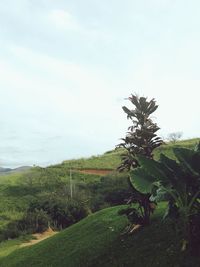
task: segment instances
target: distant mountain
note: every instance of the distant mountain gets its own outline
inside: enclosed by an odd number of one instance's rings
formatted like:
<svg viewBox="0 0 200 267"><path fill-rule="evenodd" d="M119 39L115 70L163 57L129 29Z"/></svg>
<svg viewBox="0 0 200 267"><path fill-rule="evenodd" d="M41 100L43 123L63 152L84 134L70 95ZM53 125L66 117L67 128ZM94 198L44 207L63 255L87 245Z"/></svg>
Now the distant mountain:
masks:
<svg viewBox="0 0 200 267"><path fill-rule="evenodd" d="M32 167L30 166L23 166L16 168L12 169L10 168L6 168L0 167L0 175L3 174L7 174L19 172L23 172L28 170Z"/></svg>
<svg viewBox="0 0 200 267"><path fill-rule="evenodd" d="M10 168L6 168L0 167L0 173L3 173L8 172L13 170Z"/></svg>
<svg viewBox="0 0 200 267"><path fill-rule="evenodd" d="M29 170L31 167L32 166L23 166L19 167L11 170L14 172L20 172Z"/></svg>

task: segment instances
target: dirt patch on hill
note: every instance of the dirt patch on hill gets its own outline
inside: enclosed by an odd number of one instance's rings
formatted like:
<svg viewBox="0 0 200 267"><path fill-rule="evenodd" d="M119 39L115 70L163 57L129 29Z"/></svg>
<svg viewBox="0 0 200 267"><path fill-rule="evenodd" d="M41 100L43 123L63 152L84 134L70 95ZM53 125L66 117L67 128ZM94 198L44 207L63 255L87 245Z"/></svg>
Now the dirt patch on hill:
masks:
<svg viewBox="0 0 200 267"><path fill-rule="evenodd" d="M100 169L84 169L82 170L76 170L80 173L87 174L99 175L104 176L102 175L106 175L113 172L115 170Z"/></svg>
<svg viewBox="0 0 200 267"><path fill-rule="evenodd" d="M24 247L33 245L52 236L56 234L58 232L53 231L51 228L47 228L49 229L42 233L38 233L31 235L36 239L33 239L27 242L21 244L20 247Z"/></svg>

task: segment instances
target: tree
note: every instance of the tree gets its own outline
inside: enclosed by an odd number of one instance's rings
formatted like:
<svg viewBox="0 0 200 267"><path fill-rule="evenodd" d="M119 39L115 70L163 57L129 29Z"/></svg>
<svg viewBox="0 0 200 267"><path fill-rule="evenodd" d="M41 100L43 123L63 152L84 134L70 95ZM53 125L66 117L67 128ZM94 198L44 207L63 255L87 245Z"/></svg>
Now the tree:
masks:
<svg viewBox="0 0 200 267"><path fill-rule="evenodd" d="M118 168L119 171L123 171L126 170L130 171L139 166L139 163L137 159L137 155L142 155L148 158L153 158L153 153L154 149L160 146L163 142L161 138L157 136L156 132L160 129L159 128L156 123L154 123L151 117L152 113L155 112L158 106L153 98L149 101L144 97L140 97L136 95L131 95L128 99L134 106L133 111L124 106L123 107L124 112L127 114L127 119L131 120L132 124L129 128L125 138L122 138L123 142L117 146L122 147L125 151L122 155L122 162ZM150 214L152 210L152 203L149 198L151 194L144 194L135 189L133 185L131 180L129 180L130 185L131 185L133 190L133 194L129 202L135 202L139 203L139 207L142 215L142 224L149 224L150 220Z"/></svg>
<svg viewBox="0 0 200 267"><path fill-rule="evenodd" d="M167 138L170 142L175 143L182 137L182 132L173 132L169 134Z"/></svg>
<svg viewBox="0 0 200 267"><path fill-rule="evenodd" d="M146 97L139 97L136 95L132 95L127 99L136 107L132 110L131 110L124 106L122 107L124 111L127 115L127 119L129 119L132 121L132 125L128 129L128 131L125 137L126 138L122 138L123 142L117 146L125 149L125 153L122 154L122 162L118 169L121 171L126 169L130 170L138 166L138 162L135 155L143 155L149 158L153 158L153 150L161 145L163 142L161 138L157 136L156 132L160 129L157 124L153 122L151 116L153 112L155 112L158 106L153 98L148 102Z"/></svg>

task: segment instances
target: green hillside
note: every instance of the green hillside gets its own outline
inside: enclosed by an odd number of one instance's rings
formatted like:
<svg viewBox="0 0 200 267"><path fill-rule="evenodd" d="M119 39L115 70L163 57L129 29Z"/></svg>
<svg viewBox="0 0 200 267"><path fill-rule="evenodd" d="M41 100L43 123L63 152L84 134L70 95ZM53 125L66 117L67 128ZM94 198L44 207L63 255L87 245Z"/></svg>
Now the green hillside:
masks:
<svg viewBox="0 0 200 267"><path fill-rule="evenodd" d="M4 239L1 233L7 226L11 222L22 218L30 203L34 200L38 199L45 194L50 197L52 193L50 192L55 192L59 195L63 194L63 189L67 199L69 197L70 177L70 167L73 171L72 174L73 184L78 201L90 201L87 203L91 203L89 208L95 211L105 207L121 203L113 203L114 198L119 197L123 199L123 194L128 191L128 187L125 181L126 174L121 174L113 173L102 178L98 175L94 175L79 173L77 169L110 169L115 170L120 163L120 155L123 151L119 149L117 150L109 151L99 156L94 156L89 158L65 161L64 163L50 166L46 168L40 168L36 167L21 173L19 172L0 176L0 240ZM192 139L188 140L180 141L175 144L170 143L162 146L156 150L155 157L158 158L160 153L162 152L173 158L172 148L175 146L182 146L192 148L200 139ZM120 189L124 192L122 195L119 191ZM12 237L16 236L14 232ZM119 192L117 197L116 193ZM111 198L112 202L109 202ZM6 235L7 238L10 235Z"/></svg>
<svg viewBox="0 0 200 267"><path fill-rule="evenodd" d="M123 152L123 149L117 149L115 150L109 151L105 153L102 155L97 156L93 156L89 158L84 158L64 161L62 165L63 165L67 168L82 169L115 169L119 166L120 162L120 156ZM168 156L172 158L174 158L173 151L172 153L172 148L175 146L180 146L188 148L193 148L195 145L200 139L200 138L193 138L195 139L190 139L186 140L178 141L175 143L168 143L164 145L163 145L155 150L155 158L158 158L160 153L163 153Z"/></svg>
<svg viewBox="0 0 200 267"><path fill-rule="evenodd" d="M50 166L45 168L35 167L22 173L13 173L9 175L0 176L0 241L4 241L0 244L0 256L2 259L0 266L61 266L63 259L71 266L92 266L96 260L99 262L97 266L128 266L134 262L137 257L138 266L149 266L144 262L138 260L143 254L148 256L150 252L156 254L152 247L149 251L144 243L144 237L149 247L158 243L158 247L163 251L163 257L165 257L164 250L169 249L169 251L177 262L182 261L184 257L179 253L180 251L175 244L170 247L170 241L164 245L166 227L161 224L153 224L149 227L138 233L134 238L128 237L125 243L128 248L123 246L124 242L119 239L121 231L125 226L127 222L125 218L117 216L117 211L119 207L108 209L92 215L72 226L70 226L89 214L103 209L109 207L124 204L127 197L130 193L131 189L127 179L127 173L118 173L114 171L112 173L101 176L87 173L80 173L79 170L89 169L105 170L116 170L120 162L120 155L124 150L118 149L119 150L109 151L100 156L96 156L86 159L69 160L59 164ZM54 230L58 231L67 227L68 228L56 236L39 244L32 247L25 248L15 252L7 258L3 259L6 255L18 248L21 241L18 239L13 239L25 235L37 232L36 228L27 224L27 215L36 216L40 215L40 209L43 213L44 227L46 230L49 224ZM193 148L200 139L191 139L167 144L160 147L155 151L155 158L158 158L161 152L170 157L174 158L172 151L173 146L180 146L188 148ZM69 219L69 223L63 226L52 216L56 215L66 221L66 215ZM33 265L22 265L24 260L30 257L33 256ZM45 254L47 258L51 258L51 265L42 256L36 257L40 250ZM133 241L135 237L139 243L138 249ZM162 206L156 213L155 218L162 212ZM26 229L18 227L24 223L28 225ZM47 257L48 251L52 251L54 246L55 254L52 253ZM79 216L78 208L82 209L83 215ZM170 238L175 238L171 232L168 233ZM172 266L185 266L178 263ZM70 214L71 206L73 210L74 214ZM4 242L11 237L13 240ZM41 258L42 262L35 262ZM155 265L155 262L153 266L166 266L164 265ZM70 194L73 193L73 200ZM97 242L93 241L96 239L100 241ZM52 248L48 246L52 243ZM80 255L75 258L75 254ZM31 219L33 223L35 219ZM150 232L146 231L150 228ZM78 241L80 245L76 245Z"/></svg>
<svg viewBox="0 0 200 267"><path fill-rule="evenodd" d="M61 267L65 266L70 267L91 267L95 266L100 267L104 266L111 267L130 267L135 266L139 267L158 266L166 267L179 266L191 266L195 267L200 266L200 259L192 258L180 251L179 241L169 225L159 222L158 218L162 215L164 203L161 203L153 218L153 223L148 227L139 230L131 235L121 235L127 223L126 218L118 215L118 212L123 206L114 207L103 210L89 216L85 219L54 236L31 247L22 248L15 251L10 254L5 258L1 257L0 262L0 267L55 267Z"/></svg>
<svg viewBox="0 0 200 267"><path fill-rule="evenodd" d="M0 242L9 238L15 238L22 234L22 233L18 231L18 221L22 219L26 215L27 211L32 203L41 202L46 206L45 202L51 201L49 207L59 202L63 207L65 203L70 201L70 170L63 164L52 166L45 168L40 168L36 167L24 173L12 173L14 174L0 176ZM109 174L102 177L98 175L83 174L73 169L72 176L72 184L73 200L75 204L80 203L89 212L93 212L106 207L122 203L125 193L129 189L125 178L126 174ZM119 197L116 194L120 195L121 201L113 204L113 201ZM32 233L31 229L28 233Z"/></svg>

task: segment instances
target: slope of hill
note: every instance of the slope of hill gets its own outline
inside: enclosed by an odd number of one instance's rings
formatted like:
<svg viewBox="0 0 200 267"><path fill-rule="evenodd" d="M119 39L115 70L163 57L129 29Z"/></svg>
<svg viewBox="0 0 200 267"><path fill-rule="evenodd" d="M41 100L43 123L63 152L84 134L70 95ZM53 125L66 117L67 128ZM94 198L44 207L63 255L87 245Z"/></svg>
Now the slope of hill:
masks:
<svg viewBox="0 0 200 267"><path fill-rule="evenodd" d="M65 187L65 193L69 192L70 182L70 168L73 170L72 175L73 183L76 188L75 189L78 195L84 194L91 197L91 189L92 191L92 197L89 201L95 203L95 210L102 208L105 203L104 198L109 199L116 199L115 192L119 192L122 188L121 184L123 177L117 181L116 177L120 175L116 173L108 174L111 170L115 170L120 163L120 154L123 152L121 148L116 150L109 151L99 156L94 156L87 159L68 160L61 164L50 166L46 168L37 168L37 167L29 169L25 168L26 171L18 172L9 172L5 175L0 175L0 236L1 234L1 230L11 221L21 218L29 205L30 201L34 199L38 199L39 196L46 191L53 192L62 186ZM170 143L162 146L156 150L155 157L159 157L159 154L162 152L171 157L173 157L172 149L174 145L177 146L194 147L195 145L200 139L192 139L188 140L180 141L175 144ZM104 180L100 178L100 173L104 176L106 176ZM123 190L129 189L124 183ZM122 176L127 176L123 172ZM81 189L81 194L77 191ZM111 198L111 188L113 193ZM124 198L122 194L120 198Z"/></svg>
<svg viewBox="0 0 200 267"><path fill-rule="evenodd" d="M64 161L62 165L63 165L67 168L80 169L106 169L110 170L115 169L119 166L121 160L120 156L123 152L123 149L115 149L117 150L112 150L107 152L102 155L97 156L93 156L89 158L84 158ZM182 140L175 143L170 142L164 145L163 145L155 150L155 158L159 157L160 153L163 153L168 156L172 158L174 158L173 151L172 153L172 148L175 146L180 146L188 148L193 148L200 140L200 138L193 138L195 139Z"/></svg>
<svg viewBox="0 0 200 267"><path fill-rule="evenodd" d="M86 203L91 210L95 211L109 206L123 203L129 189L128 187L125 173L119 175L116 172L109 174L109 172L117 167L120 162L120 155L123 151L120 149L107 152L101 156L93 157L86 159L82 159L67 161L63 163L45 168L36 167L24 172L15 172L8 175L2 175L0 178L0 234L1 241L10 237L10 231L13 232L13 227L11 223L21 219L23 217L31 202L46 197L47 199L55 193L59 198L62 194L62 198L69 199L70 185L70 178L73 182L73 193L77 200ZM170 157L174 157L172 150L173 146L180 146L192 148L200 139L192 139L178 142L175 144L168 144L162 146L156 150L155 157L158 158L160 153L164 153ZM114 261L117 257L116 265L110 265L106 262L99 266L129 266L123 265L126 259L121 256L123 261L118 260L118 255L122 251L126 254L120 244L120 248L116 247L117 255L112 250ZM101 252L109 257L106 253L108 248L104 239L102 241L105 247L102 251L96 246L95 257L101 262ZM113 213L109 213L112 209L104 216L111 216L111 223L113 218L117 223L125 225L125 220ZM97 221L90 226L93 231L100 231L102 236L101 224L99 225ZM85 242L85 234L79 228L74 226L77 232L79 232L79 238ZM117 239L121 230L118 232L109 228L112 234L117 233L115 243L112 238L112 247L120 240ZM14 247L8 245L8 250L5 249L5 253L12 250L16 249L17 246L13 240ZM85 254L81 244L77 251L81 255ZM95 170L98 170L98 173L104 170L103 177L100 177ZM84 222L80 222L80 227L89 235L89 231L81 227ZM101 213L97 216L98 220L108 220L103 217L98 217ZM110 239L110 232L104 229ZM86 266L93 266L90 260ZM88 243L93 238L89 236ZM14 265L0 265L1 266L16 266ZM69 246L65 249L73 250ZM133 253L134 257L139 257L138 255ZM70 169L72 169L72 175L70 176ZM161 240L163 235L159 232ZM26 253L24 249L19 252ZM164 226L158 225L159 229ZM78 234L77 239L73 242L78 242ZM115 202L117 201L121 198L121 202ZM135 246L133 251L137 251ZM128 253L127 257L132 257ZM154 235L156 230L153 228ZM174 247L171 252L174 253ZM78 259L84 262L84 259ZM86 257L90 258L90 254ZM72 264L73 260L68 264ZM5 235L5 230L8 233ZM132 243L129 244L132 248ZM149 247L152 244L148 243ZM144 250L147 250L144 245ZM76 265L68 265L71 266L78 266ZM178 266L185 266L183 265L175 265ZM93 170L90 174L91 169Z"/></svg>
<svg viewBox="0 0 200 267"><path fill-rule="evenodd" d="M200 260L197 258L192 258L180 251L180 241L174 234L170 226L159 221L158 219L162 214L165 203L161 203L154 216L153 222L149 227L143 228L131 235L121 235L127 223L126 218L118 215L118 211L123 207L121 206L106 209L89 216L78 223L61 232L56 235L30 247L21 248L13 252L6 257L0 259L0 266L3 267L55 267L61 267L65 266L72 267L111 267L130 267L134 266L138 267L159 266L165 267L180 266L191 266L195 267L200 266Z"/></svg>

